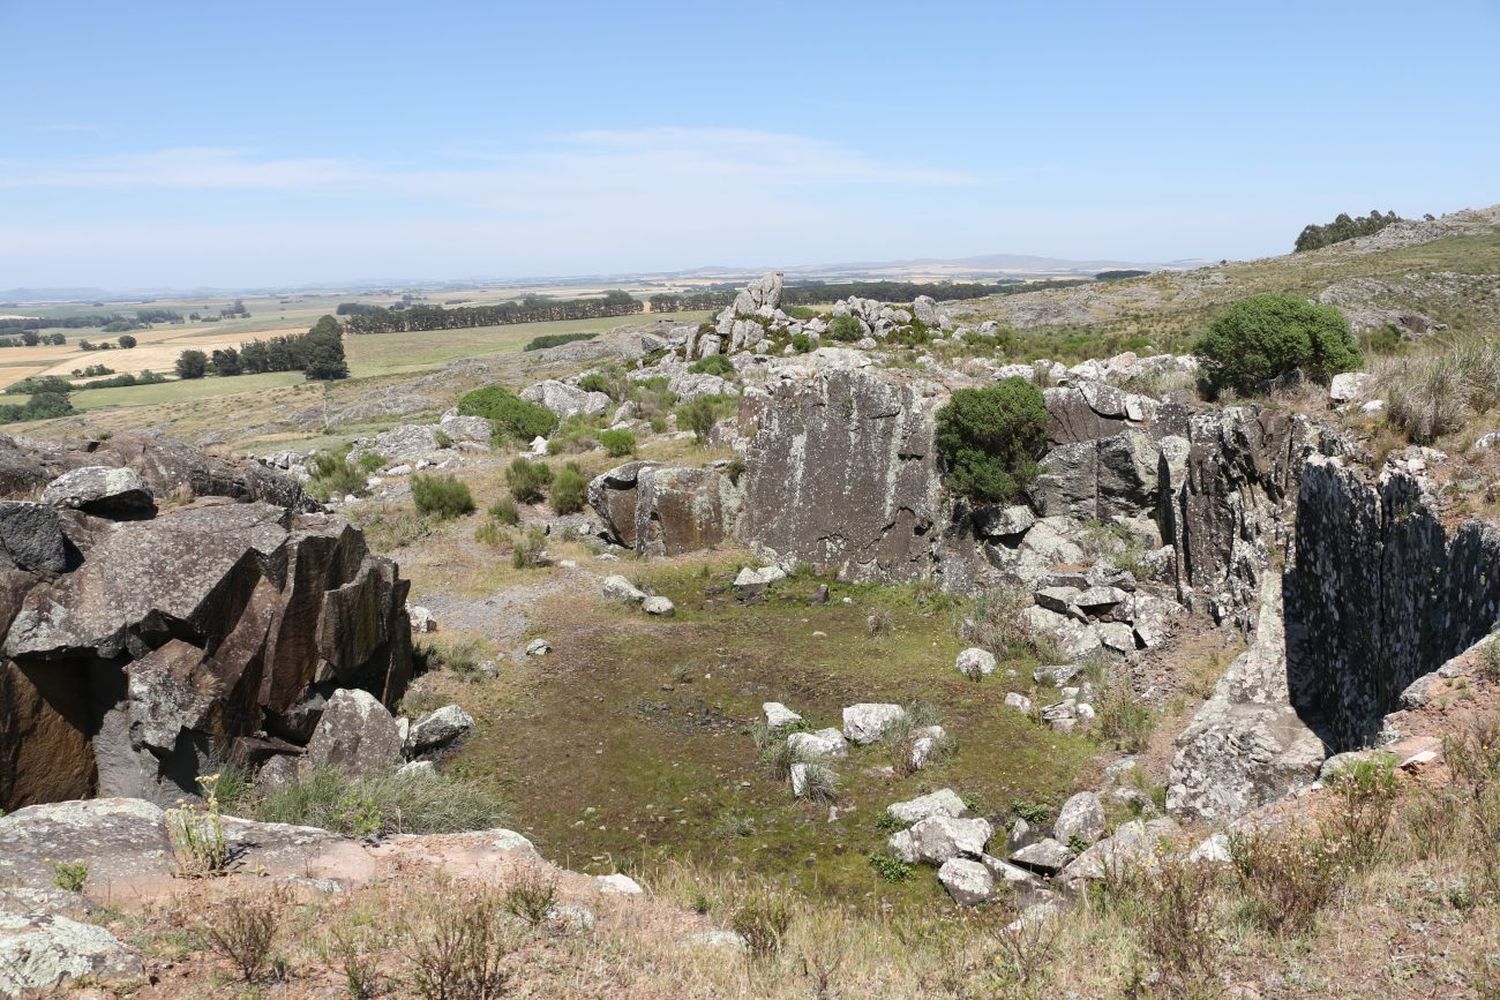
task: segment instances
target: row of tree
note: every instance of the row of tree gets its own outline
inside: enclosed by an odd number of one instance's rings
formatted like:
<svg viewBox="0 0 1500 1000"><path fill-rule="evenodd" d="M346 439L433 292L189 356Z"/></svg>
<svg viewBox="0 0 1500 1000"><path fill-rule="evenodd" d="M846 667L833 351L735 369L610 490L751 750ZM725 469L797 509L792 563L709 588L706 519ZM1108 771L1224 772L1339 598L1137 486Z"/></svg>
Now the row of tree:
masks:
<svg viewBox="0 0 1500 1000"><path fill-rule="evenodd" d="M176 375L183 379L197 379L209 375L228 376L283 371L303 371L308 380L335 380L348 377L349 373L342 342L342 329L335 317L325 315L306 333L245 342L237 348L215 349L211 355L196 349L183 350L175 364Z"/></svg>
<svg viewBox="0 0 1500 1000"><path fill-rule="evenodd" d="M1383 214L1377 210L1372 210L1368 216L1351 217L1346 213L1341 213L1330 223L1323 225L1311 224L1305 227L1297 238L1294 249L1297 252L1307 251L1378 232L1390 224L1401 221L1401 217L1393 211ZM1431 220L1432 216L1428 214L1427 219Z"/></svg>
<svg viewBox="0 0 1500 1000"><path fill-rule="evenodd" d="M340 304L335 311L344 318L347 331L354 335L400 332L421 332L537 322L572 320L631 315L642 312L643 304L625 291L612 290L599 297L572 299L552 299L530 296L518 301L479 306L465 306L454 308L422 304L401 308L390 308L353 302Z"/></svg>
<svg viewBox="0 0 1500 1000"><path fill-rule="evenodd" d="M183 316L178 312L162 309L138 309L133 317L118 313L106 314L94 314L55 318L27 317L12 317L0 319L0 330L27 330L31 331L49 328L74 329L100 327L107 332L117 332L149 326L156 323L183 323Z"/></svg>

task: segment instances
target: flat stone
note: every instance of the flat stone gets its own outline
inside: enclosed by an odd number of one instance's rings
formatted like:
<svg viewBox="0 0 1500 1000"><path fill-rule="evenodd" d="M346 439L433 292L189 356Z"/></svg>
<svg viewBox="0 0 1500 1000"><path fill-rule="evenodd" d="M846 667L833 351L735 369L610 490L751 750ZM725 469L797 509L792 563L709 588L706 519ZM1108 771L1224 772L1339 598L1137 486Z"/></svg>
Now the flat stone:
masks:
<svg viewBox="0 0 1500 1000"><path fill-rule="evenodd" d="M965 815L968 810L961 798L950 788L945 788L911 799L891 804L886 810L894 817L905 824L914 824L933 816L945 816L953 818L959 818Z"/></svg>
<svg viewBox="0 0 1500 1000"><path fill-rule="evenodd" d="M1046 875L1053 875L1063 870L1072 860L1074 856L1067 846L1050 837L1024 847L1010 855L1010 862L1027 869Z"/></svg>
<svg viewBox="0 0 1500 1000"><path fill-rule="evenodd" d="M861 703L843 708L843 732L846 738L857 745L865 745L879 740L889 726L906 717L905 711L899 704Z"/></svg>
<svg viewBox="0 0 1500 1000"><path fill-rule="evenodd" d="M938 879L959 906L971 906L988 900L993 892L994 877L985 865L977 861L958 858L952 858L941 865L938 872Z"/></svg>
<svg viewBox="0 0 1500 1000"><path fill-rule="evenodd" d="M777 702L767 702L762 704L762 709L767 729L773 733L777 730L803 721L801 716L787 708L784 704Z"/></svg>
<svg viewBox="0 0 1500 1000"><path fill-rule="evenodd" d="M787 737L787 744L794 752L812 758L842 758L848 755L847 743L841 730L830 727L815 732L794 732Z"/></svg>

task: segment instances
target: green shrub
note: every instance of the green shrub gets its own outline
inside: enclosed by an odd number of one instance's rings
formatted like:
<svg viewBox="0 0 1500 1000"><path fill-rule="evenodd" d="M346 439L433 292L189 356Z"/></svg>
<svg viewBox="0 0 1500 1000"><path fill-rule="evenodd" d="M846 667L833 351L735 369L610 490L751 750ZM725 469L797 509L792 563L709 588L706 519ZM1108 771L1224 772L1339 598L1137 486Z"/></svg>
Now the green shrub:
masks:
<svg viewBox="0 0 1500 1000"><path fill-rule="evenodd" d="M813 344L811 339L807 334L799 333L793 335L790 339L790 343L794 350L799 354L805 354L810 352L813 348Z"/></svg>
<svg viewBox="0 0 1500 1000"><path fill-rule="evenodd" d="M856 317L846 315L833 318L827 327L827 334L830 339L841 342L854 342L862 339L865 335L864 327Z"/></svg>
<svg viewBox="0 0 1500 1000"><path fill-rule="evenodd" d="M343 454L325 451L312 454L305 462L309 475L308 492L319 500L328 500L362 492L366 487L368 474L349 462Z"/></svg>
<svg viewBox="0 0 1500 1000"><path fill-rule="evenodd" d="M721 377L731 377L735 374L736 370L731 360L723 354L713 354L700 359L691 366L690 371L701 374L709 374Z"/></svg>
<svg viewBox="0 0 1500 1000"><path fill-rule="evenodd" d="M377 472L387 464L385 457L375 452L366 452L360 456L355 464L360 471L368 475Z"/></svg>
<svg viewBox="0 0 1500 1000"><path fill-rule="evenodd" d="M764 890L751 894L736 910L730 921L732 929L744 938L752 958L765 959L779 951L791 923L791 909L786 899L779 894Z"/></svg>
<svg viewBox="0 0 1500 1000"><path fill-rule="evenodd" d="M522 348L523 352L533 351L555 347L574 342L589 340L597 336L597 333L568 333L564 334L552 334L535 337L528 341Z"/></svg>
<svg viewBox="0 0 1500 1000"><path fill-rule="evenodd" d="M429 475L418 473L411 477L412 497L417 510L420 514L431 514L443 520L468 514L475 510L475 504L469 488L452 474L437 474Z"/></svg>
<svg viewBox="0 0 1500 1000"><path fill-rule="evenodd" d="M553 476L551 468L544 463L532 461L523 456L516 456L507 469L506 478L511 495L518 503L537 503L543 498L545 487L552 482Z"/></svg>
<svg viewBox="0 0 1500 1000"><path fill-rule="evenodd" d="M888 851L872 852L868 857L869 864L885 881L898 884L911 881L914 876L913 866Z"/></svg>
<svg viewBox="0 0 1500 1000"><path fill-rule="evenodd" d="M693 431L698 444L703 446L707 443L714 426L721 418L732 412L737 403L733 397L712 395L700 397L678 407L676 411L679 427Z"/></svg>
<svg viewBox="0 0 1500 1000"><path fill-rule="evenodd" d="M1041 391L1028 380L1013 376L988 387L954 390L950 402L938 411L935 441L945 469L945 483L956 492L978 502L1012 502L1037 474L1037 460L1045 451L1048 414Z"/></svg>
<svg viewBox="0 0 1500 1000"><path fill-rule="evenodd" d="M635 453L636 448L636 439L634 433L626 429L604 430L599 435L599 442L611 457L621 457Z"/></svg>
<svg viewBox="0 0 1500 1000"><path fill-rule="evenodd" d="M1300 369L1307 377L1324 385L1337 373L1357 369L1363 361L1347 320L1334 305L1316 305L1292 293L1261 293L1236 302L1216 318L1194 348L1213 391L1232 388L1241 393L1253 392L1259 384Z"/></svg>
<svg viewBox="0 0 1500 1000"><path fill-rule="evenodd" d="M574 514L584 510L587 482L576 462L570 462L555 476L550 493L551 504L555 512L560 515Z"/></svg>
<svg viewBox="0 0 1500 1000"><path fill-rule="evenodd" d="M497 436L507 437L525 443L538 436L547 437L557 426L559 418L544 406L526 401L502 386L491 385L466 393L458 402L459 414L470 416L478 416L489 419Z"/></svg>
<svg viewBox="0 0 1500 1000"><path fill-rule="evenodd" d="M520 522L520 514L515 499L509 495L503 495L491 505L488 511L490 518L500 524L508 526L517 526Z"/></svg>

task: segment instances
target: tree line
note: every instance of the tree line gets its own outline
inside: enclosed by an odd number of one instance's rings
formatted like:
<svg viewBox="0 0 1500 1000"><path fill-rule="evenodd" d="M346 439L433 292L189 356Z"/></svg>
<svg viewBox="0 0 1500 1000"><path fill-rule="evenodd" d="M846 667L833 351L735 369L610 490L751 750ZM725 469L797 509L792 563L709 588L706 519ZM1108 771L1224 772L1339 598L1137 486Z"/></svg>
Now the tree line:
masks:
<svg viewBox="0 0 1500 1000"><path fill-rule="evenodd" d="M1294 246L1294 252L1313 250L1359 237L1373 234L1396 222L1403 221L1393 210L1384 214L1377 210L1372 210L1367 216L1351 217L1346 213L1341 213L1330 223L1322 225L1310 224L1301 231ZM1425 218L1430 221L1434 218L1429 213Z"/></svg>
<svg viewBox="0 0 1500 1000"><path fill-rule="evenodd" d="M211 375L228 377L240 375L282 371L303 371L308 380L335 380L348 377L349 373L342 342L342 329L335 317L324 315L306 333L279 336L265 340L255 339L233 347L213 350L211 355L196 349L183 350L174 364L175 371L180 379L196 379Z"/></svg>
<svg viewBox="0 0 1500 1000"><path fill-rule="evenodd" d="M156 323L183 323L183 316L178 312L162 309L145 309L136 311L134 318L121 313L83 315L53 318L31 317L15 317L0 319L0 330L37 330L50 328L73 329L100 327L109 332L117 332L149 326Z"/></svg>
<svg viewBox="0 0 1500 1000"><path fill-rule="evenodd" d="M643 303L622 290L611 290L599 297L572 299L549 299L532 295L518 301L489 305L448 308L438 305L414 305L403 307L385 307L353 302L339 304L336 313L344 318L345 330L354 335L406 332L419 332L632 315L643 311Z"/></svg>

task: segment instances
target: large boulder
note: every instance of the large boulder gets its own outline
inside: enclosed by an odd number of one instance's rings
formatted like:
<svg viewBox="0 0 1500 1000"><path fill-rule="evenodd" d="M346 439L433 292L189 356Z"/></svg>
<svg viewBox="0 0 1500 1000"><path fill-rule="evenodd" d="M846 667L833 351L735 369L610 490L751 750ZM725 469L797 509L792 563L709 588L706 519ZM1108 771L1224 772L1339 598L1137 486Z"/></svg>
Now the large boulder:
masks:
<svg viewBox="0 0 1500 1000"><path fill-rule="evenodd" d="M406 741L406 752L409 757L419 758L443 754L457 748L468 736L475 724L474 717L456 704L449 704L424 715L411 725Z"/></svg>
<svg viewBox="0 0 1500 1000"><path fill-rule="evenodd" d="M939 881L959 906L972 906L988 900L993 893L994 877L982 862L961 858L952 858L941 865L938 872Z"/></svg>
<svg viewBox="0 0 1500 1000"><path fill-rule="evenodd" d="M587 498L603 524L605 537L611 542L634 549L641 555L675 555L718 545L732 533L741 507L741 491L729 478L716 469L658 465L650 462L629 462L594 478L588 487Z"/></svg>
<svg viewBox="0 0 1500 1000"><path fill-rule="evenodd" d="M1076 840L1088 845L1098 841L1105 831L1105 817L1102 804L1098 796L1090 791L1082 791L1065 800L1053 827L1053 838L1062 843L1071 844Z"/></svg>
<svg viewBox="0 0 1500 1000"><path fill-rule="evenodd" d="M0 996L53 995L52 991L69 980L88 978L94 980L137 979L145 973L141 957L106 929L81 919L86 908L72 894L51 890L0 890Z"/></svg>
<svg viewBox="0 0 1500 1000"><path fill-rule="evenodd" d="M917 858L939 865L955 857L979 857L993 834L992 826L982 818L958 818L939 814L930 816L915 824L910 831Z"/></svg>
<svg viewBox="0 0 1500 1000"><path fill-rule="evenodd" d="M906 717L906 712L900 705L881 703L861 703L845 707L843 711L843 736L858 746L878 741L890 727Z"/></svg>
<svg viewBox="0 0 1500 1000"><path fill-rule="evenodd" d="M355 689L340 689L330 698L307 750L307 761L314 767L333 767L355 777L377 776L391 772L401 764L403 746L396 722L389 710L368 692ZM436 737L449 729L444 720L436 720L429 735Z"/></svg>
<svg viewBox="0 0 1500 1000"><path fill-rule="evenodd" d="M601 415L609 410L613 401L606 393L594 391L588 391L566 382L548 379L523 389L520 395L522 399L542 405L562 419L578 414L593 416Z"/></svg>
<svg viewBox="0 0 1500 1000"><path fill-rule="evenodd" d="M150 485L134 469L86 466L65 473L47 485L42 495L42 502L54 506L80 510L103 517L126 517L149 516L155 511L155 502Z"/></svg>

